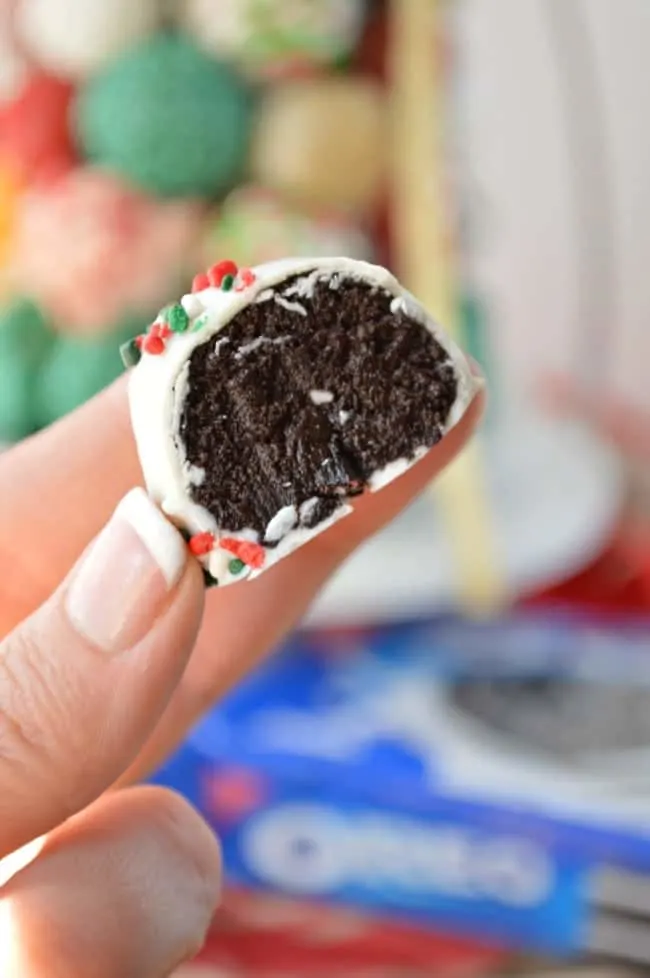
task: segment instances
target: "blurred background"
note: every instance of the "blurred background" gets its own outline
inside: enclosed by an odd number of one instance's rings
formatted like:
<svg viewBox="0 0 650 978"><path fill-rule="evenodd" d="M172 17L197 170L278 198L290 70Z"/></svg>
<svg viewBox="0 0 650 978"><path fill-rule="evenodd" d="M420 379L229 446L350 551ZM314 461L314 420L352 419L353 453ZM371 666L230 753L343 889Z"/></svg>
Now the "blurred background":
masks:
<svg viewBox="0 0 650 978"><path fill-rule="evenodd" d="M8 446L64 416L119 376L119 343L140 331L198 270L226 256L247 265L283 256L345 254L390 265L484 366L492 393L478 443L439 486L349 561L316 604L299 635L203 722L156 778L187 793L222 836L230 889L212 941L191 973L206 976L603 975L650 972L650 387L650 129L649 0L196 0L0 0L0 441Z"/></svg>

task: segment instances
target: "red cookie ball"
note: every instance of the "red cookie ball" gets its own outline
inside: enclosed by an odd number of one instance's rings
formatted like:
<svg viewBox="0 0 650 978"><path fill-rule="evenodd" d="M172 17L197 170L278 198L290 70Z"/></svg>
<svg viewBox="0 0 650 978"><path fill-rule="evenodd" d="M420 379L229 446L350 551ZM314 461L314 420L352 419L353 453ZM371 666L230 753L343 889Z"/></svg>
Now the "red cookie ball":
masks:
<svg viewBox="0 0 650 978"><path fill-rule="evenodd" d="M0 105L0 159L17 171L21 178L29 182L49 179L67 171L74 165L76 156L68 124L68 113L74 87L64 81L39 73L30 77L12 101Z"/></svg>

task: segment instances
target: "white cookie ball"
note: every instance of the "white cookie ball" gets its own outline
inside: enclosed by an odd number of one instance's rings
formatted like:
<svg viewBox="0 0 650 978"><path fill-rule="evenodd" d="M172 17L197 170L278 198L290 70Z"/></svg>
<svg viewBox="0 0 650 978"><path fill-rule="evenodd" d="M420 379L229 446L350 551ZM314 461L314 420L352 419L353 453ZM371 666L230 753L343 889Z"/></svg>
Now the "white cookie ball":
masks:
<svg viewBox="0 0 650 978"><path fill-rule="evenodd" d="M363 21L365 3L361 0L182 0L180 8L180 22L199 44L212 53L236 62L249 73L262 76L290 70L295 66L328 64L348 54L358 39Z"/></svg>
<svg viewBox="0 0 650 978"><path fill-rule="evenodd" d="M266 189L252 185L244 185L235 189L206 219L198 250L196 266L209 267L218 255L227 255L241 266L258 264L283 258L288 255L322 257L342 255L371 262L376 257L371 240L361 227L336 212L326 211L313 211L292 206L285 198Z"/></svg>
<svg viewBox="0 0 650 978"><path fill-rule="evenodd" d="M158 24L160 6L157 0L22 0L16 15L18 32L27 48L43 67L54 73L65 77L78 78L91 73L155 30Z"/></svg>
<svg viewBox="0 0 650 978"><path fill-rule="evenodd" d="M302 81L292 81L274 86L262 101L251 149L251 172L256 181L273 189L295 202L337 208L362 214L376 206L384 187L387 173L389 139L385 95L381 87L370 80L350 77L328 77Z"/></svg>

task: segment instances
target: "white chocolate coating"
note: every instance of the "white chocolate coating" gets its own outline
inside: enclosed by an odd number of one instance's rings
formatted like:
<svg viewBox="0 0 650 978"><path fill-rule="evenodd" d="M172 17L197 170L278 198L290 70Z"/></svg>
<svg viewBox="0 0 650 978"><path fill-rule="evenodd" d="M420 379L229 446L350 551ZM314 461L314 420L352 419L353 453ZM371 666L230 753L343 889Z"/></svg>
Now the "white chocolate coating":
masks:
<svg viewBox="0 0 650 978"><path fill-rule="evenodd" d="M212 287L183 297L180 302L190 318L190 325L185 332L173 334L166 342L165 352L159 356L145 353L130 375L129 394L133 430L147 488L154 500L172 520L192 535L211 532L217 540L227 538L260 542L254 530L231 531L228 527L219 527L210 513L192 500L190 493L205 474L188 464L179 430L187 384L190 355L195 348L215 338L215 347L229 339L216 337L241 309L256 301L274 301L274 292L268 291L292 276L312 274L294 286L290 303L299 305L317 279L329 278L335 273L385 290L394 296L393 307L403 307L409 316L424 324L448 354L457 379L457 395L443 430L444 435L459 422L477 392L478 384L463 353L387 270L378 266L345 258L298 258L269 263L253 268L255 282L239 291L235 288L227 291ZM312 528L297 526L299 514L285 506L271 521L266 531L278 544L265 550L265 562L262 568L246 568L238 574L230 573L229 566L234 554L218 547L201 559L205 568L223 585L248 577L253 578L349 513L352 509L342 497L341 505L331 517ZM411 459L396 459L371 477L368 489L376 492L407 470L428 451L430 446L421 446ZM328 392L313 392L317 400ZM308 500L300 508L310 507ZM254 342L265 342L262 336Z"/></svg>
<svg viewBox="0 0 650 978"><path fill-rule="evenodd" d="M155 0L42 0L21 0L15 14L18 33L31 55L46 69L58 75L75 79L84 78L101 68L155 31L160 23L160 4Z"/></svg>

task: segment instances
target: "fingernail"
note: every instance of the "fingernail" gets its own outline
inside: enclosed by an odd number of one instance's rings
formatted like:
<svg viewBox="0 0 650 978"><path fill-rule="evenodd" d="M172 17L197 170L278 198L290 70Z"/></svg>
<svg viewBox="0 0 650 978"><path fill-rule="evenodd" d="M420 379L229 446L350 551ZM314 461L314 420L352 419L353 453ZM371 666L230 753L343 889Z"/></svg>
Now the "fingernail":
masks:
<svg viewBox="0 0 650 978"><path fill-rule="evenodd" d="M151 628L170 591L180 579L187 557L184 541L142 489L134 489L122 500L108 523L91 546L74 573L66 598L66 610L72 624L88 641L110 654L116 654L127 649L140 640Z"/></svg>

